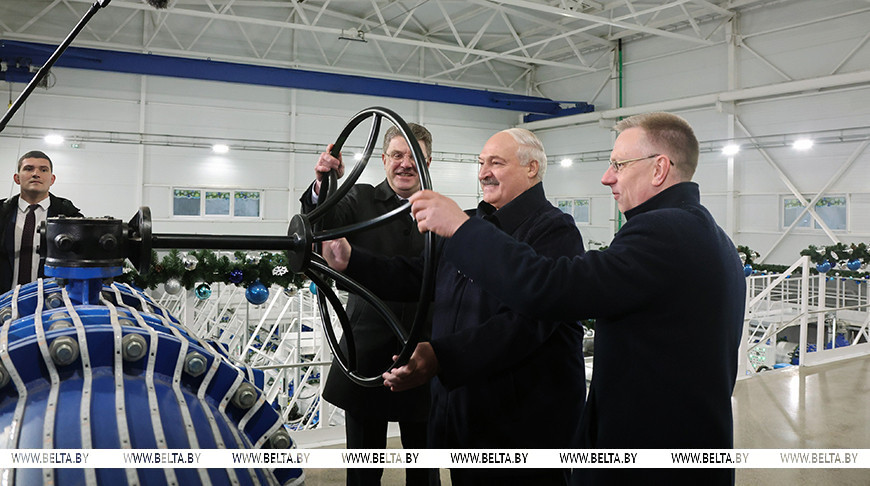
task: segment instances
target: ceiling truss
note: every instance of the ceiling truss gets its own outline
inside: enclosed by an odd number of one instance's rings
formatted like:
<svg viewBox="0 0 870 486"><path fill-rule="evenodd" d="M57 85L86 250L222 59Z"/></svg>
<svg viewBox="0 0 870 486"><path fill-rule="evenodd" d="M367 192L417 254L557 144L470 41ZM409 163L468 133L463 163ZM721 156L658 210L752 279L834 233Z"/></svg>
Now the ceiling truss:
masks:
<svg viewBox="0 0 870 486"><path fill-rule="evenodd" d="M141 0L114 0L91 21L74 45L97 48L360 75L522 93L541 89L532 82L544 68L549 78L609 69L610 56L603 55L613 50L620 39L661 36L689 47L715 43L714 35L724 36L720 27L735 14L726 0L615 1L557 0L170 0L166 10L156 10ZM4 0L0 6L0 38L57 44L93 2L89 0Z"/></svg>

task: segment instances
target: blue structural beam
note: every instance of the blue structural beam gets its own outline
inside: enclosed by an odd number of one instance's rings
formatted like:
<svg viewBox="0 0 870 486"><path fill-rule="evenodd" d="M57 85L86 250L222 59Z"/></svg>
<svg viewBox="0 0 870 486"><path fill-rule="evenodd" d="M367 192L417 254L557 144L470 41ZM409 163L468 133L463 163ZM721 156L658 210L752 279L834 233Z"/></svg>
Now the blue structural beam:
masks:
<svg viewBox="0 0 870 486"><path fill-rule="evenodd" d="M75 47L69 47L54 65L71 68L229 82L406 99L447 103L507 110L551 116L558 116L565 112L563 105L584 105L592 110L591 106L581 102L561 102L544 98L462 88L357 76L214 61ZM0 79L12 82L26 82L33 76L27 70L28 63L39 67L50 55L56 47L44 44L6 40L0 40L0 58L7 63L8 69L0 74Z"/></svg>
<svg viewBox="0 0 870 486"><path fill-rule="evenodd" d="M554 114L542 114L531 112L523 117L525 123L546 119L570 115L594 112L594 105L583 102L561 102L562 107Z"/></svg>

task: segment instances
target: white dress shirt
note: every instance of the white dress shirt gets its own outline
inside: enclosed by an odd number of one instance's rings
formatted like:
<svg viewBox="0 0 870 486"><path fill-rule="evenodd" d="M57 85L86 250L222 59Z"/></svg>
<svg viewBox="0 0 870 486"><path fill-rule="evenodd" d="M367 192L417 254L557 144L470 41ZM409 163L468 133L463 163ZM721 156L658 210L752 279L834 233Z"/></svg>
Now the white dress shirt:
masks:
<svg viewBox="0 0 870 486"><path fill-rule="evenodd" d="M20 250L22 239L22 235L26 217L30 204L23 199L19 197L18 204L18 212L16 217L14 249L15 249L14 257L13 277L12 281L14 286L18 282L18 278L20 262ZM38 278L39 260L38 248L40 240L38 231L41 223L46 221L47 217L47 213L50 203L50 198L48 197L39 202L38 206L35 210L35 225L34 230L32 266L31 272L30 281L34 281Z"/></svg>

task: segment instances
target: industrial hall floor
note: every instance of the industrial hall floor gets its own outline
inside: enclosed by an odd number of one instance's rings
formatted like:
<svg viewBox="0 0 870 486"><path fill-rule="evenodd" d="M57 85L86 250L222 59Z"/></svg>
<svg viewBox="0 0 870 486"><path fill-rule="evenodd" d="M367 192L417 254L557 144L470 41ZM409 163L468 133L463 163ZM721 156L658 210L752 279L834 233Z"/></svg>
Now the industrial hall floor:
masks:
<svg viewBox="0 0 870 486"><path fill-rule="evenodd" d="M791 367L765 372L737 382L732 398L734 418L735 449L759 448L764 449L870 449L870 357L860 357L834 363L802 368ZM748 486L815 486L819 485L870 486L870 469L736 469L736 484ZM344 486L346 472L342 469L305 469L306 486ZM404 472L400 469L385 469L382 485L404 485ZM333 447L345 448L339 436L330 445L298 443L299 448ZM442 486L450 486L449 471L441 469ZM389 448L401 448L398 437L392 436L387 443Z"/></svg>

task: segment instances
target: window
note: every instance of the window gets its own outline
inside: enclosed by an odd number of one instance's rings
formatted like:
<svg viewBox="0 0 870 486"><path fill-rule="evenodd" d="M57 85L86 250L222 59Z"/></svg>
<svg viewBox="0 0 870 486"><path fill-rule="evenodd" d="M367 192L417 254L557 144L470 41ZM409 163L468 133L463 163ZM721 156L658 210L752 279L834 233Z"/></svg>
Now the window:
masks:
<svg viewBox="0 0 870 486"><path fill-rule="evenodd" d="M847 229L847 196L829 196L820 198L815 205L814 209L817 214L831 230L839 230L843 231ZM802 212L804 207L799 199L787 197L783 199L783 228L788 228ZM801 218L795 226L796 228L821 229L821 227L807 211Z"/></svg>
<svg viewBox="0 0 870 486"><path fill-rule="evenodd" d="M259 217L260 213L260 193L256 191L237 191L235 194L235 201L234 216L239 217Z"/></svg>
<svg viewBox="0 0 870 486"><path fill-rule="evenodd" d="M590 199L586 198L576 198L572 199L557 199L557 207L564 212L572 216L575 222L581 224L590 224L590 218L589 210L590 204Z"/></svg>
<svg viewBox="0 0 870 486"><path fill-rule="evenodd" d="M198 216L202 213L200 211L201 201L201 191L197 190L175 189L174 191L173 214L180 216Z"/></svg>
<svg viewBox="0 0 870 486"><path fill-rule="evenodd" d="M205 215L221 215L228 216L230 213L230 192L219 192L207 191L205 194Z"/></svg>
<svg viewBox="0 0 870 486"><path fill-rule="evenodd" d="M262 195L261 191L249 191L190 189L173 189L173 216L195 216L249 218L259 218L261 214L261 205Z"/></svg>

